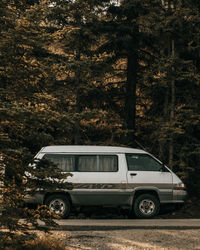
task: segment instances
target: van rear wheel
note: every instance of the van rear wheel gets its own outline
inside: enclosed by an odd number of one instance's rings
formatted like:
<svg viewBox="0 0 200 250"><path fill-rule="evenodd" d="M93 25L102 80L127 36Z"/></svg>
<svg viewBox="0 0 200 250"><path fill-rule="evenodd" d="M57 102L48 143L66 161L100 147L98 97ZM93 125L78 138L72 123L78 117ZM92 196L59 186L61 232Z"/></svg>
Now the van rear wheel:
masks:
<svg viewBox="0 0 200 250"><path fill-rule="evenodd" d="M47 198L45 203L48 207L50 211L52 211L60 216L62 217L60 218L64 218L68 217L69 213L70 213L71 205L68 199L65 195L59 194L54 194L56 195L52 195Z"/></svg>
<svg viewBox="0 0 200 250"><path fill-rule="evenodd" d="M160 202L159 201L154 195L148 194L143 194L139 196L138 196L135 201L133 207L134 212L136 217L141 218L151 218L155 216L159 213L160 206Z"/></svg>

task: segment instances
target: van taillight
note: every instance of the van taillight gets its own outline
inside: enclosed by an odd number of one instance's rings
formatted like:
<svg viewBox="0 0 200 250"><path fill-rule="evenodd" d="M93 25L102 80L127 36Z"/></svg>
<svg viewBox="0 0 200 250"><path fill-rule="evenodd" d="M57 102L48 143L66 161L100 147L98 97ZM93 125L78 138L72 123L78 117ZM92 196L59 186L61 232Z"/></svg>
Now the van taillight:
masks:
<svg viewBox="0 0 200 250"><path fill-rule="evenodd" d="M186 188L184 184L185 183L180 182L182 183L175 184L174 189L177 190L185 190Z"/></svg>

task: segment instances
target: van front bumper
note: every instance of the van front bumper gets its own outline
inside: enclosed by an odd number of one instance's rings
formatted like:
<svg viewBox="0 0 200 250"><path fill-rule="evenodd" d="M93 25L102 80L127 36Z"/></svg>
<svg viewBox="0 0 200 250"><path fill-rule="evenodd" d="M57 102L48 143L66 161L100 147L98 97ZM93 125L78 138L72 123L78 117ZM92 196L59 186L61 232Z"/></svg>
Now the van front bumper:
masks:
<svg viewBox="0 0 200 250"><path fill-rule="evenodd" d="M186 201L187 197L187 191L185 190L173 190L173 202L176 203L182 203Z"/></svg>

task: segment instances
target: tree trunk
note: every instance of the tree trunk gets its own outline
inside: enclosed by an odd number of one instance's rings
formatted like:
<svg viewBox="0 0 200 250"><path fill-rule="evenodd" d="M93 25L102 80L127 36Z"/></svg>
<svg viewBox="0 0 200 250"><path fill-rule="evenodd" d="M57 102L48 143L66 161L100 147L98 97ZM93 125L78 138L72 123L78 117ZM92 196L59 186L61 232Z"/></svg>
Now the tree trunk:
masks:
<svg viewBox="0 0 200 250"><path fill-rule="evenodd" d="M169 106L168 102L169 94L169 90L167 87L165 93L164 105L163 116L163 120L161 126L161 133L164 133L162 132L164 127L166 126L166 122L168 121L168 107L169 109L168 105ZM165 143L162 139L159 143L159 159L165 162L166 160L164 156L164 149Z"/></svg>
<svg viewBox="0 0 200 250"><path fill-rule="evenodd" d="M174 112L175 114L174 108L175 110L175 81L176 80L172 79L171 88L171 102L170 119L170 124L172 124L174 120L175 115ZM169 144L169 165L171 168L172 170L173 159L174 151L173 138L173 134L171 134L171 136ZM174 58L175 55L174 40L172 40L172 57ZM172 67L172 72L174 71L174 67Z"/></svg>
<svg viewBox="0 0 200 250"><path fill-rule="evenodd" d="M78 65L75 71L75 82L76 92L75 90L76 96L75 113L78 114L81 112L80 101L80 93L81 75L81 71L79 63L80 62L81 54L81 48L80 37L78 40L78 47L76 53L76 62L78 62ZM81 143L81 137L80 132L81 134L80 127L80 121L78 117L79 116L76 116L74 126L74 144L76 145L80 145Z"/></svg>
<svg viewBox="0 0 200 250"><path fill-rule="evenodd" d="M138 63L137 52L134 53L130 54L129 53L127 60L127 75L126 94L125 111L125 115L126 125L129 132L128 133L128 138L127 138L129 145L133 146L136 144L134 143L135 137L135 132L136 112L136 93L137 75Z"/></svg>

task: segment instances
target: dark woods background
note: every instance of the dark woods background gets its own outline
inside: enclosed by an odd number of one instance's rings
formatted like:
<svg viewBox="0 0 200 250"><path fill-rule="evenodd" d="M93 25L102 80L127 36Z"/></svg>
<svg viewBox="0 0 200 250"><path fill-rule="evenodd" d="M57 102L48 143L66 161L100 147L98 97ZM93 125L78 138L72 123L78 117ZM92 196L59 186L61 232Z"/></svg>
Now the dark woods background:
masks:
<svg viewBox="0 0 200 250"><path fill-rule="evenodd" d="M5 159L15 175L21 170L42 146L60 144L117 145L135 147L143 147L168 165L184 180L192 197L200 198L200 90L200 4L198 0L128 0L124 1L94 0L58 0L50 1L14 0L10 1L0 0L0 114L1 118L0 137L1 159Z"/></svg>

